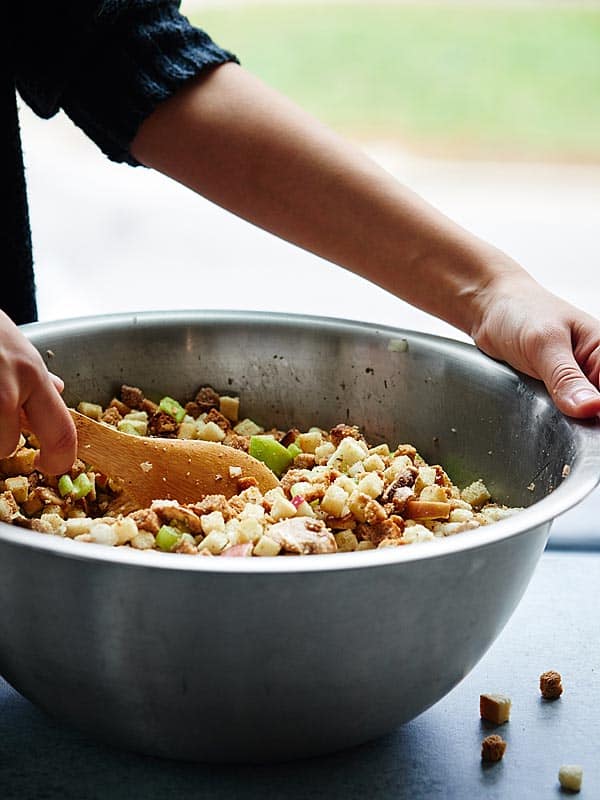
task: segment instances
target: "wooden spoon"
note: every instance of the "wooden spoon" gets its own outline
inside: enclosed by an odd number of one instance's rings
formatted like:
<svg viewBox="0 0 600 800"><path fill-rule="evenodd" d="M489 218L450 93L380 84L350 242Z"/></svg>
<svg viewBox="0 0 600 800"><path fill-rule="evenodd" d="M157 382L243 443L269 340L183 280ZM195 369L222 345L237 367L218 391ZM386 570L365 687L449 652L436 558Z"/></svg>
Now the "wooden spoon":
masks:
<svg viewBox="0 0 600 800"><path fill-rule="evenodd" d="M229 498L239 491L238 480L242 476L256 478L260 491L265 492L279 485L277 478L267 466L243 451L217 443L197 440L144 437L123 433L110 425L93 420L69 408L77 429L79 458L106 475L123 483L123 492L141 508L147 508L155 499L173 499L183 503L195 502L207 494L222 494Z"/></svg>

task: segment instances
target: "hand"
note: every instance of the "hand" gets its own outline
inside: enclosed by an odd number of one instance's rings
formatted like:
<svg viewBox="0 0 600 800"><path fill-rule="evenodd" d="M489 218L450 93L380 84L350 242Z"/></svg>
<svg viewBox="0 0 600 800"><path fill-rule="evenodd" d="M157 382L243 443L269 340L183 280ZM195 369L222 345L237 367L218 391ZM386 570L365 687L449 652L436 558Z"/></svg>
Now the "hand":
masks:
<svg viewBox="0 0 600 800"><path fill-rule="evenodd" d="M505 361L517 369L544 382L548 391L559 409L568 416L586 418L600 414L600 321L553 295L538 284L526 273L501 273L485 287L477 301L480 308L480 321L470 333L479 348L492 357Z"/></svg>
<svg viewBox="0 0 600 800"><path fill-rule="evenodd" d="M40 355L9 318L0 311L0 458L6 457L14 451L18 444L21 429L23 424L38 437L41 447L38 465L39 469L50 474L58 474L69 470L76 457L76 431L71 418L60 396L64 386L61 379L49 373Z"/></svg>

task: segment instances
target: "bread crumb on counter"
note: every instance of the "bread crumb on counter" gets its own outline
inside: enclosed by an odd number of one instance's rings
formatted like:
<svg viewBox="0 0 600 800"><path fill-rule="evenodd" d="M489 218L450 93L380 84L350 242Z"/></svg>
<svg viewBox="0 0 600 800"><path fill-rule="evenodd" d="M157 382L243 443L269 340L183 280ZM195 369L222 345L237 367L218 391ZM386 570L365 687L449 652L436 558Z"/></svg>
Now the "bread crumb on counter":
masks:
<svg viewBox="0 0 600 800"><path fill-rule="evenodd" d="M482 741L481 754L482 761L487 762L498 762L503 758L507 745L506 741L502 739L502 737L496 734L491 734Z"/></svg>
<svg viewBox="0 0 600 800"><path fill-rule="evenodd" d="M562 788L575 792L579 792L581 788L582 782L583 770L580 765L564 765L559 768L558 778Z"/></svg>
<svg viewBox="0 0 600 800"><path fill-rule="evenodd" d="M541 674L539 682L540 690L543 698L547 700L553 700L558 698L563 692L562 679L560 674L556 671L550 670Z"/></svg>
<svg viewBox="0 0 600 800"><path fill-rule="evenodd" d="M511 701L508 697L498 694L480 694L480 714L481 718L486 720L495 724L502 724L509 721L511 708Z"/></svg>

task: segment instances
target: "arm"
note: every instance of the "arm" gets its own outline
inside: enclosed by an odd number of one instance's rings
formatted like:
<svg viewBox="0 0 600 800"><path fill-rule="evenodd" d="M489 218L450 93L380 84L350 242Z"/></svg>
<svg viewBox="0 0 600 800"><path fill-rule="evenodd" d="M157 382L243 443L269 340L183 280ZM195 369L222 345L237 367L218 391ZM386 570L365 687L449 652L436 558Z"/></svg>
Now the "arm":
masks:
<svg viewBox="0 0 600 800"><path fill-rule="evenodd" d="M101 0L61 0L57 3L41 4L33 16L24 4L12 3L8 12L12 43L7 52L10 75L22 99L39 115L48 119L62 108L112 160L132 162L128 147L142 119L187 81L215 65L234 58L219 47L202 31L191 27L186 18L179 13L179 0L121 0L109 3ZM48 373L43 360L7 315L0 311L0 460L10 454L18 444L21 425L34 432L40 442L39 468L52 474L69 470L76 456L76 435L74 425L60 397L63 382ZM7 187L10 212L1 231L7 267L0 305L19 321L33 321L35 314L31 268L31 247L16 104L9 110L7 94L4 105L9 111L7 122Z"/></svg>
<svg viewBox="0 0 600 800"><path fill-rule="evenodd" d="M560 409L568 415L584 417L600 413L600 393L597 389L600 370L600 323L547 292L506 255L462 229L401 184L362 153L236 65L228 63L191 82L162 104L143 122L130 148L135 159L164 173L249 221L355 272L400 297L469 333L482 350L545 382Z"/></svg>

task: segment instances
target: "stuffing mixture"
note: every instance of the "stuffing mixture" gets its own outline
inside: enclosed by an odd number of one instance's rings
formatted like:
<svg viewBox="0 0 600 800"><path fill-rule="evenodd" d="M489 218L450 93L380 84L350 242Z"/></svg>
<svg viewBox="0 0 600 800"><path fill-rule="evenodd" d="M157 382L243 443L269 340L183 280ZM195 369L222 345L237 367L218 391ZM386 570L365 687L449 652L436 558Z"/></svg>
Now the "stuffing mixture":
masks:
<svg viewBox="0 0 600 800"><path fill-rule="evenodd" d="M68 474L52 478L35 470L36 436L25 432L15 453L0 461L0 521L31 530L101 544L206 556L264 556L317 554L375 549L426 542L490 524L520 510L496 505L481 479L460 490L440 465L428 465L411 444L401 444L391 451L387 444L370 445L357 426L340 424L329 430L265 430L252 420L239 418L239 398L221 395L210 387L202 387L185 406L168 396L155 404L137 387L124 386L106 408L89 402L79 403L78 411L133 435L210 440L241 449L266 463L280 479L280 485L262 495L252 478L240 476L238 493L230 499L218 494L199 497L197 502L182 505L170 499L157 498L150 507L125 512L119 485L78 459Z"/></svg>

